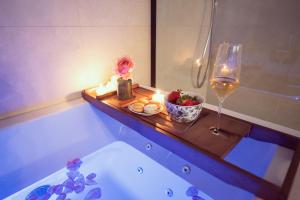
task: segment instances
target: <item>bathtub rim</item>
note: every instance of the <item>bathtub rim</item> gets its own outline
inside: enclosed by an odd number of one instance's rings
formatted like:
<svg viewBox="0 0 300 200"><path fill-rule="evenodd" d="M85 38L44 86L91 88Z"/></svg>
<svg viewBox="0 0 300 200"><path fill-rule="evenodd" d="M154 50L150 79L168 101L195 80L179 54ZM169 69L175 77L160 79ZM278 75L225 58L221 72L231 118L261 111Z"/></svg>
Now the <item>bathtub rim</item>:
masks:
<svg viewBox="0 0 300 200"><path fill-rule="evenodd" d="M27 123L44 118L45 118L52 115L58 114L59 112L63 112L68 110L82 105L87 104L88 103L82 99L84 98L80 97L70 101L66 101L37 109L30 110L30 111L11 116L3 119L0 119L0 130L6 128L22 124Z"/></svg>

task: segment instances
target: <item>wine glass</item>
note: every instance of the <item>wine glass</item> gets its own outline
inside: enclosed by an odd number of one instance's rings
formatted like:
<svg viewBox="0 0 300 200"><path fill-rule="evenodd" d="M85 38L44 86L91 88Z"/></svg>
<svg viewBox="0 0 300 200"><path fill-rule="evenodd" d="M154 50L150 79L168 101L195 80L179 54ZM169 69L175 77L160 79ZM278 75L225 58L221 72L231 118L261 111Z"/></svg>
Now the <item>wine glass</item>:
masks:
<svg viewBox="0 0 300 200"><path fill-rule="evenodd" d="M241 58L242 44L236 44L225 42L219 45L215 62L213 71L210 80L210 87L215 93L218 99L219 105L218 109L217 122L215 127L210 128L211 133L218 135L223 131L220 128L220 122L222 105L224 101L228 96L234 92L236 88L240 86L240 80L239 82L241 67Z"/></svg>

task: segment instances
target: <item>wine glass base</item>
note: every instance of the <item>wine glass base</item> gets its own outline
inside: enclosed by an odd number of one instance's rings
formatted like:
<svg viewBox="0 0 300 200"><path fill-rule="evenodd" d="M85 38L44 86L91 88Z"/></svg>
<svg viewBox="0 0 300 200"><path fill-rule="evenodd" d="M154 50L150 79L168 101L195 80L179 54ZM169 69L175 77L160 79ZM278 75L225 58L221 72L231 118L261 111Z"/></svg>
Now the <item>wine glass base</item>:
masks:
<svg viewBox="0 0 300 200"><path fill-rule="evenodd" d="M219 129L215 127L212 127L209 129L212 134L216 135L220 135L220 129Z"/></svg>

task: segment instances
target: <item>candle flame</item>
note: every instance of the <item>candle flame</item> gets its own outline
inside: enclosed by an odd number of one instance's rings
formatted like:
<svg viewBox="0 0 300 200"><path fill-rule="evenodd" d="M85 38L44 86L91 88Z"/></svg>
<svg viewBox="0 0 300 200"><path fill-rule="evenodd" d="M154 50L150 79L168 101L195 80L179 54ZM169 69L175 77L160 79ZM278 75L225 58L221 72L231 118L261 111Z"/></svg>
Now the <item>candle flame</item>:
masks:
<svg viewBox="0 0 300 200"><path fill-rule="evenodd" d="M155 93L155 94L152 95L152 101L157 102L161 104L165 103L164 102L164 96L158 88Z"/></svg>

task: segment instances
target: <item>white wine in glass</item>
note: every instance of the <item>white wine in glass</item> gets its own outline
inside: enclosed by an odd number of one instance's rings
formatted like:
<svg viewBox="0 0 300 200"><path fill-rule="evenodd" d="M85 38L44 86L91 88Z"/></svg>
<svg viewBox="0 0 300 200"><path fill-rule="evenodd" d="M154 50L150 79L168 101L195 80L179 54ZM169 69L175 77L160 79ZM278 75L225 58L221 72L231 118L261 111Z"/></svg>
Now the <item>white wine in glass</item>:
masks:
<svg viewBox="0 0 300 200"><path fill-rule="evenodd" d="M223 102L226 98L228 96L239 86L239 80L226 77L218 77L211 79L210 82L211 87L215 92L219 100Z"/></svg>
<svg viewBox="0 0 300 200"><path fill-rule="evenodd" d="M220 126L220 121L222 105L224 101L240 84L239 77L240 79L241 63L241 52L242 48L241 44L233 44L225 42L220 44L218 50L214 67L210 81L210 85L211 89L215 92L219 102L217 123L216 126L210 128L211 133L216 134L214 135L219 135L221 131Z"/></svg>

